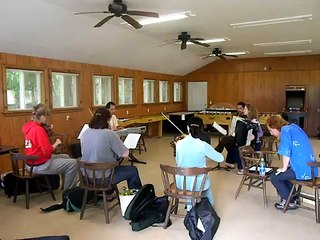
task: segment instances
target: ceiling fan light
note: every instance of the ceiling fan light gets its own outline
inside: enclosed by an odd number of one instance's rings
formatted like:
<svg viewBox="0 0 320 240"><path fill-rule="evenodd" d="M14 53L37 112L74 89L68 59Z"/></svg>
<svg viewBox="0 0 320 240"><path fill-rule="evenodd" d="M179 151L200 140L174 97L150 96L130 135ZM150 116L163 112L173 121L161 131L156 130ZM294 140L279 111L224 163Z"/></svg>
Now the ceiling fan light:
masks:
<svg viewBox="0 0 320 240"><path fill-rule="evenodd" d="M205 43L216 43L228 41L232 40L229 38L212 38L214 39L201 40L198 42Z"/></svg>
<svg viewBox="0 0 320 240"><path fill-rule="evenodd" d="M146 25L158 23L165 22L174 21L184 19L195 15L190 12L192 11L186 11L188 12L173 13L175 14L162 15L158 17L160 18L148 18L142 19L138 22L142 25Z"/></svg>
<svg viewBox="0 0 320 240"><path fill-rule="evenodd" d="M312 14L309 14L305 15L298 16L279 18L273 19L269 19L263 20L253 21L238 23L233 23L229 25L233 28L237 28L250 27L267 25L284 23L297 22L308 20L312 20Z"/></svg>

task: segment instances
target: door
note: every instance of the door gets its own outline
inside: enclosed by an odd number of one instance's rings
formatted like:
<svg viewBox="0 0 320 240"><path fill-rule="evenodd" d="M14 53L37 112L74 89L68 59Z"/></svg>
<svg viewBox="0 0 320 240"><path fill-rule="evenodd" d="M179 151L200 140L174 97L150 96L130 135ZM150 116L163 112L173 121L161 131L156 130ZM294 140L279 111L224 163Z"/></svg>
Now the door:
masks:
<svg viewBox="0 0 320 240"><path fill-rule="evenodd" d="M203 110L207 108L207 82L188 82L188 111L194 111Z"/></svg>

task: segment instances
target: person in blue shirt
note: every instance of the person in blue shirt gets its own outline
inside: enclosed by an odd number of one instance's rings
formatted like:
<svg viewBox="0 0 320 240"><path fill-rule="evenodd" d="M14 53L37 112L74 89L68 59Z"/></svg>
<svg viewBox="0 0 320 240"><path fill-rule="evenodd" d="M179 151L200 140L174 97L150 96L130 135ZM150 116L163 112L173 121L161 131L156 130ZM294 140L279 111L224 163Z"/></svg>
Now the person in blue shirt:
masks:
<svg viewBox="0 0 320 240"><path fill-rule="evenodd" d="M283 209L293 186L290 181L291 179L304 180L312 180L311 169L307 164L307 162L317 161L316 160L312 147L307 135L300 127L293 123L289 125L284 119L279 116L273 116L267 120L267 126L270 134L280 139L280 143L278 149L278 154L282 156L283 166L271 175L271 181L281 198L280 202L275 204L276 209ZM295 199L291 199L288 208L291 209L296 209ZM317 170L314 174L318 175Z"/></svg>
<svg viewBox="0 0 320 240"><path fill-rule="evenodd" d="M199 168L203 168L207 167L206 161L206 157L207 157L217 162L222 162L224 159L223 155L215 150L211 145L199 139L202 133L203 123L202 119L197 117L193 117L187 122L187 126L189 134L184 139L180 140L176 143L176 162L178 167L187 168L191 168L195 167ZM211 204L213 205L214 202L209 177L206 181L204 189L204 196L207 197ZM192 190L193 185L194 181L194 177L188 177L186 186L188 190ZM177 187L181 189L183 188L183 176L177 176ZM198 178L197 182L198 184L197 189L200 189L200 187L202 180ZM191 210L191 206L187 205L187 210Z"/></svg>

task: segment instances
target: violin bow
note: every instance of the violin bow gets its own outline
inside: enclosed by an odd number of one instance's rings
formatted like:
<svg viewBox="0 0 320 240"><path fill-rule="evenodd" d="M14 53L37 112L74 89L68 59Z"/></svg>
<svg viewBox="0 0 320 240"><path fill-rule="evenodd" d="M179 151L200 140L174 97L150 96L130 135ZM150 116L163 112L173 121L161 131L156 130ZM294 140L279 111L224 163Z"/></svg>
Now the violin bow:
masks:
<svg viewBox="0 0 320 240"><path fill-rule="evenodd" d="M184 135L183 131L176 126L162 111L161 114L161 115L167 119L182 135Z"/></svg>
<svg viewBox="0 0 320 240"><path fill-rule="evenodd" d="M90 108L88 108L89 113L90 111L91 116L95 116L94 115Z"/></svg>

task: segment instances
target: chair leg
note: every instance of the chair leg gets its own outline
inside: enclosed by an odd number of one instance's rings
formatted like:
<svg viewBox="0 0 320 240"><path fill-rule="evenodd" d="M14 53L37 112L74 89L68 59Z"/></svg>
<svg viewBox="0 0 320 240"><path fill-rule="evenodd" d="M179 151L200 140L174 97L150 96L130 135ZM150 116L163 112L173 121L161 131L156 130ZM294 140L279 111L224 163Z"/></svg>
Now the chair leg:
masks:
<svg viewBox="0 0 320 240"><path fill-rule="evenodd" d="M142 139L143 146L144 148L145 153L147 150L145 142L144 137L145 136L141 135L142 136L141 140Z"/></svg>
<svg viewBox="0 0 320 240"><path fill-rule="evenodd" d="M252 182L252 178L250 178L248 186L248 192L250 190Z"/></svg>
<svg viewBox="0 0 320 240"><path fill-rule="evenodd" d="M264 208L267 208L267 202L266 187L266 180L265 179L261 180L263 181L263 194L264 204Z"/></svg>
<svg viewBox="0 0 320 240"><path fill-rule="evenodd" d="M170 217L171 210L173 206L174 200L174 199L175 198L171 197L169 205L166 213L166 217L164 223L164 229L166 229L168 225Z"/></svg>
<svg viewBox="0 0 320 240"><path fill-rule="evenodd" d="M296 186L294 184L291 190L285 205L283 211L284 214L286 212L288 207L294 191Z"/></svg>
<svg viewBox="0 0 320 240"><path fill-rule="evenodd" d="M104 211L105 215L106 223L109 224L109 216L108 203L106 199L106 195L105 191L101 192L103 193L103 199Z"/></svg>
<svg viewBox="0 0 320 240"><path fill-rule="evenodd" d="M320 215L319 206L320 208L319 203L319 189L317 186L315 189L315 209L316 219L316 223L320 223Z"/></svg>
<svg viewBox="0 0 320 240"><path fill-rule="evenodd" d="M84 213L86 205L87 199L88 190L86 189L85 188L85 193L83 197L81 209L80 216L80 220L84 219L83 218Z"/></svg>
<svg viewBox="0 0 320 240"><path fill-rule="evenodd" d="M175 199L174 208L174 214L177 215L179 203L179 198L177 198Z"/></svg>
<svg viewBox="0 0 320 240"><path fill-rule="evenodd" d="M26 179L26 189L25 193L26 201L26 209L29 209L30 196L29 189L29 181L30 180Z"/></svg>
<svg viewBox="0 0 320 240"><path fill-rule="evenodd" d="M39 180L38 178L35 178L36 183L38 191L40 192L38 193L42 193L42 190L40 185Z"/></svg>
<svg viewBox="0 0 320 240"><path fill-rule="evenodd" d="M18 193L18 188L19 178L17 178L16 185L15 186L14 197L13 202L16 202Z"/></svg>
<svg viewBox="0 0 320 240"><path fill-rule="evenodd" d="M237 199L237 198L244 183L246 178L246 176L243 176L239 186L237 190L235 195L235 199Z"/></svg>
<svg viewBox="0 0 320 240"><path fill-rule="evenodd" d="M47 176L44 176L45 181L49 192L50 193L53 200L56 201L56 199L52 189L52 187L49 181Z"/></svg>

